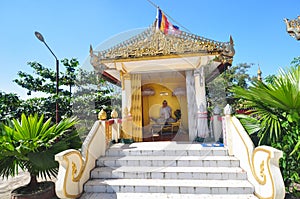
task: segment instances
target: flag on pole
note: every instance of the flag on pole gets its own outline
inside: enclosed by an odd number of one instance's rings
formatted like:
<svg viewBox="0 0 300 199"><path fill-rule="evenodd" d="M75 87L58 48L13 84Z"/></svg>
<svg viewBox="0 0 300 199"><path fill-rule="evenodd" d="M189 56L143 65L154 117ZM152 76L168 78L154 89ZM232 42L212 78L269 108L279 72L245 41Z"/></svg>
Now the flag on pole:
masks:
<svg viewBox="0 0 300 199"><path fill-rule="evenodd" d="M175 25L172 25L171 21L170 23L169 21L165 14L158 8L158 12L157 17L158 21L157 22L157 29L161 30L165 34L173 34L181 32L179 31L179 27Z"/></svg>

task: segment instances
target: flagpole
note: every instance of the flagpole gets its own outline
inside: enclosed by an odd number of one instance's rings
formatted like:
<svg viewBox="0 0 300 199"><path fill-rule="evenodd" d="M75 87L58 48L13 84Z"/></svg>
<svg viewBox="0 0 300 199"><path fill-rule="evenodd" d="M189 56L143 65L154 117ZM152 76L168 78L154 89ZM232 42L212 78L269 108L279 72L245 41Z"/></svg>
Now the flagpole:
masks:
<svg viewBox="0 0 300 199"><path fill-rule="evenodd" d="M157 9L156 22L156 32L159 28L159 23L158 25L159 20L158 22L159 14L159 8L157 5Z"/></svg>
<svg viewBox="0 0 300 199"><path fill-rule="evenodd" d="M181 27L187 31L187 32L191 33L191 31L187 28L177 21L175 20L169 15L164 11L163 11L166 16L177 25ZM157 13L160 9L162 11L159 7L159 6L154 3L150 0L147 0L150 4L156 8L157 8ZM157 24L158 26L158 23Z"/></svg>

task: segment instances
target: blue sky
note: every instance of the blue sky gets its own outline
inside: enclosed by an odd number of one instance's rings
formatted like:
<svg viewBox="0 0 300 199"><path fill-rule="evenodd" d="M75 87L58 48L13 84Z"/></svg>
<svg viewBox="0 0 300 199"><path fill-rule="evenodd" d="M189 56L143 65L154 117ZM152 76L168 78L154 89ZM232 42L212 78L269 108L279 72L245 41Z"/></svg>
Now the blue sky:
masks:
<svg viewBox="0 0 300 199"><path fill-rule="evenodd" d="M59 59L68 58L77 58L82 65L89 55L89 49L90 43L95 47L111 37L122 32L134 29L147 27L154 22L156 15L156 9L146 0L89 0L85 1L79 0L46 0L40 1L32 0L23 1L19 0L1 0L0 5L0 66L1 70L0 77L0 91L16 93L23 98L27 92L12 82L17 76L17 71L33 72L26 62L37 61L47 67L55 69L55 59L46 48L34 35L34 30L42 33L47 43ZM288 66L294 57L300 56L300 42L287 35L283 18L295 19L300 13L300 0L288 0L284 1L264 0L241 1L235 0L216 0L212 1L196 0L187 0L183 1L175 0L151 0L180 24L172 23L178 25L182 25L194 34L219 41L228 41L231 34L234 40L236 53L233 65L246 62L256 64L249 70L250 74L256 74L258 63L263 73L263 77L269 74L276 74L279 68Z"/></svg>

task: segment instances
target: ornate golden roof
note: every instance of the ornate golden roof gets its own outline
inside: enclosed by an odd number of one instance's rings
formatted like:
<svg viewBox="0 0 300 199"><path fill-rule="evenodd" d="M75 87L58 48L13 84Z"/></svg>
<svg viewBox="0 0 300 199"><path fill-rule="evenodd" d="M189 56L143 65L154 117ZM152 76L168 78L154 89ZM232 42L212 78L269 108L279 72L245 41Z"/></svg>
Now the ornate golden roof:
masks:
<svg viewBox="0 0 300 199"><path fill-rule="evenodd" d="M220 42L209 39L189 33L183 31L179 31L172 34L165 34L154 27L156 26L152 26L141 33L108 49L101 51L93 51L92 46L90 49L91 62L94 66L102 63L123 61L135 59L136 60L148 58L158 58L182 56L207 55L216 55L215 61L226 62L231 64L235 52L233 48L234 44L230 35L230 42Z"/></svg>

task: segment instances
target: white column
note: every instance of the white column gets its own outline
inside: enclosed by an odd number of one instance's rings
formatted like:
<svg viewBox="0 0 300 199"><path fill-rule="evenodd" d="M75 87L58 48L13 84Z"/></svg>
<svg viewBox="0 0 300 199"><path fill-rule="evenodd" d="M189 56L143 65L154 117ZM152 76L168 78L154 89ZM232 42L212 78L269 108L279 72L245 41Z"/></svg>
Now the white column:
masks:
<svg viewBox="0 0 300 199"><path fill-rule="evenodd" d="M195 87L195 92L197 108L197 136L202 138L206 138L208 135L209 131L207 121L207 109L206 104L207 104L206 100L205 81L204 66L203 66L194 71Z"/></svg>
<svg viewBox="0 0 300 199"><path fill-rule="evenodd" d="M126 107L127 107L129 112L130 112L131 106L131 101L132 91L131 80L129 74L128 75L124 75L124 81L125 95L125 99L124 97L125 102L123 103L126 103Z"/></svg>
<svg viewBox="0 0 300 199"><path fill-rule="evenodd" d="M130 111L131 107L131 103L132 89L130 76L129 74L125 74L121 77L123 78L122 83L122 114L122 129L124 133L123 138L131 138L132 136L132 120Z"/></svg>
<svg viewBox="0 0 300 199"><path fill-rule="evenodd" d="M194 140L197 135L197 130L196 132L197 125L196 127L197 122L196 117L197 119L197 111L195 93L195 86L194 82L193 71L186 71L186 86L187 100L188 118L188 124L189 140L192 141Z"/></svg>

